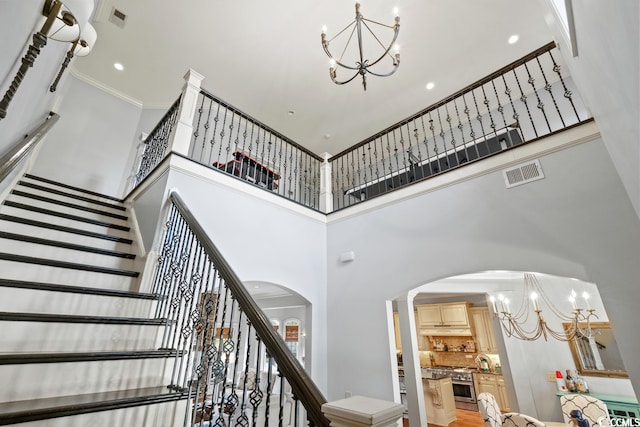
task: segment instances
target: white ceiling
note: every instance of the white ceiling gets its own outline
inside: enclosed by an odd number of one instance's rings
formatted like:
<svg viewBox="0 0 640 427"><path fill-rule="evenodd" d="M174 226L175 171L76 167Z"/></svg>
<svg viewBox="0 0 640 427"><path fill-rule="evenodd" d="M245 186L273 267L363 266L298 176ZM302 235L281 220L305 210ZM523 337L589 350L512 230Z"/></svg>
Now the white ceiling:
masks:
<svg viewBox="0 0 640 427"><path fill-rule="evenodd" d="M394 76L383 78L368 76L368 89L364 92L359 78L346 85L337 86L328 77L328 60L321 46L321 27L327 25L330 38L354 19L354 0L297 0L261 1L184 0L177 2L150 0L99 0L95 16L98 41L89 57L75 59L74 72L142 103L147 108L166 108L177 98L183 83L182 77L189 67L204 75L204 88L316 153L328 152L334 154L407 117L552 40L544 20L541 2L528 0L361 0L361 10L366 19L393 24L393 6L399 7L401 27L398 42L401 50L401 64ZM127 15L126 27L121 29L107 20L114 6ZM506 41L513 33L520 36L518 43L511 45ZM126 69L119 73L113 67L113 62L121 62ZM424 89L427 81L436 84L431 92Z"/></svg>

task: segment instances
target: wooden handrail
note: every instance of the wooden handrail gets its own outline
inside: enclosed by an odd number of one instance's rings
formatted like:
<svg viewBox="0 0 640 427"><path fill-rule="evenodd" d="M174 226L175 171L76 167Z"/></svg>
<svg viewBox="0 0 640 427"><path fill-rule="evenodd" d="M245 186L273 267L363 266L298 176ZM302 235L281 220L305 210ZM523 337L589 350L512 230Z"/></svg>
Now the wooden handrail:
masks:
<svg viewBox="0 0 640 427"><path fill-rule="evenodd" d="M288 381L296 398L302 403L307 412L308 419L317 427L329 427L329 422L322 413L321 407L327 400L302 366L286 346L281 336L279 336L264 313L258 306L253 298L204 230L198 222L177 192L173 191L170 194L170 200L176 207L188 225L202 247L214 264L218 272L232 292L234 298L251 323L257 334L265 345L267 351L275 360L280 371Z"/></svg>
<svg viewBox="0 0 640 427"><path fill-rule="evenodd" d="M0 157L0 182L4 180L22 160L26 156L29 154L41 139L58 120L60 116L54 112L50 112L44 121L32 128L22 139L18 141Z"/></svg>

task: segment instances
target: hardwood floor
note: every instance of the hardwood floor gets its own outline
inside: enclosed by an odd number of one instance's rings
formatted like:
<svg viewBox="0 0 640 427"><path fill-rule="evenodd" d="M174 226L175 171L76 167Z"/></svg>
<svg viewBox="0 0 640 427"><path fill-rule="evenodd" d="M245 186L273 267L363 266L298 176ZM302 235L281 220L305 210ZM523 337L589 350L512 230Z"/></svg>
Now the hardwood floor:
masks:
<svg viewBox="0 0 640 427"><path fill-rule="evenodd" d="M484 427L484 423L481 415L479 412L469 411L458 409L456 411L456 420L447 427ZM403 421L403 427L410 427L408 419L405 418ZM429 424L429 427L440 427L433 424Z"/></svg>

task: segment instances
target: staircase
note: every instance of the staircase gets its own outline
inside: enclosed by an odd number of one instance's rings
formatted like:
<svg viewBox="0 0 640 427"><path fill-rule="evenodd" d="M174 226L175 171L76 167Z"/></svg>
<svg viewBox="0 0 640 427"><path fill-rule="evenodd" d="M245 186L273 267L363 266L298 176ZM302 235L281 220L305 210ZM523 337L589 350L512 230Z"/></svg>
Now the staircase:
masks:
<svg viewBox="0 0 640 427"><path fill-rule="evenodd" d="M182 425L187 403L185 394L167 389L176 351L169 349L158 350L158 338L167 322L152 315L159 298L155 295L138 291L142 261L136 257L137 247L131 231L126 209L121 200L31 175L25 175L11 192L0 208L0 385L0 425L41 426L165 426Z"/></svg>

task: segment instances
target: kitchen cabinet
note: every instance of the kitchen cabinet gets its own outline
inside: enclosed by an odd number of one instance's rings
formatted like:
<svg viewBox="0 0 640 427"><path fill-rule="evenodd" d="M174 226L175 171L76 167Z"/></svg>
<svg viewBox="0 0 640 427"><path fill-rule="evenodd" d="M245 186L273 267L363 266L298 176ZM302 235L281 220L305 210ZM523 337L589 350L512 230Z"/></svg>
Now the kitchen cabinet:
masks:
<svg viewBox="0 0 640 427"><path fill-rule="evenodd" d="M489 373L476 373L474 375L477 388L477 394L484 393L489 393L494 396L502 412L508 412L511 410L509 401L506 390L506 387L503 376Z"/></svg>
<svg viewBox="0 0 640 427"><path fill-rule="evenodd" d="M479 352L494 354L498 353L497 343L495 337L494 331L492 326L491 315L488 308L484 307L474 307L469 309L474 326L474 337Z"/></svg>
<svg viewBox="0 0 640 427"><path fill-rule="evenodd" d="M451 422L456 421L456 410L451 377L445 377L438 379L423 379L423 389L426 413L429 425L433 425L448 426Z"/></svg>
<svg viewBox="0 0 640 427"><path fill-rule="evenodd" d="M399 320L399 316L397 312L393 313L394 328L395 340L396 348L397 352L402 350L400 333Z"/></svg>
<svg viewBox="0 0 640 427"><path fill-rule="evenodd" d="M417 306L419 328L453 327L460 328L469 328L470 324L468 315L467 304L453 303L449 304L430 304Z"/></svg>
<svg viewBox="0 0 640 427"><path fill-rule="evenodd" d="M498 389L499 395L497 398L502 411L506 412L510 412L511 410L505 383L503 376L496 376L496 381Z"/></svg>

